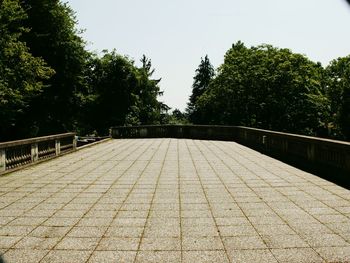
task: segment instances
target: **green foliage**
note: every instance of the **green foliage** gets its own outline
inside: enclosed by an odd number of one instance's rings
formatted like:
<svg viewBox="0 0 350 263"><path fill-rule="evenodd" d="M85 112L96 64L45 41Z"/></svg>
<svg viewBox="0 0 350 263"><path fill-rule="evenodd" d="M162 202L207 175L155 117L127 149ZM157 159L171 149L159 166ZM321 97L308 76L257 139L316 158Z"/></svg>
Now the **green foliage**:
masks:
<svg viewBox="0 0 350 263"><path fill-rule="evenodd" d="M326 69L327 75L327 93L328 97L331 102L332 124L332 131L334 136L342 139L344 135L345 136L350 139L350 56L340 58L333 60L330 64Z"/></svg>
<svg viewBox="0 0 350 263"><path fill-rule="evenodd" d="M29 51L27 45L19 38L25 33L30 31L23 26L23 22L27 17L24 11L16 0L3 0L0 4L0 117L1 121L0 132L0 140L6 140L17 136L22 127L18 121L28 109L30 102L41 93L44 89L43 81L48 79L53 75L54 71L46 66L45 62L40 58L34 57Z"/></svg>
<svg viewBox="0 0 350 263"><path fill-rule="evenodd" d="M155 124L159 123L160 117L163 107L161 103L156 99L164 93L160 91L160 89L158 85L161 79L151 79L154 72L152 68L151 60L144 55L141 60L142 66L137 69L138 80L138 84L135 93L137 100L136 104L138 108L139 114L139 124Z"/></svg>
<svg viewBox="0 0 350 263"><path fill-rule="evenodd" d="M189 119L192 123L211 124L241 125L303 134L350 138L350 56L335 60L325 69L318 63L314 63L302 55L293 53L288 49L281 49L268 45L247 48L242 42L238 42L226 53L224 63L220 66L216 78L208 57L202 58L196 71L187 110L183 113L176 109L169 114L170 107L158 100L162 93L159 87L160 79L153 79L154 70L150 59L143 55L139 68L130 58L118 54L114 51L104 53L101 58L86 51L84 42L76 28L76 18L70 7L57 0L1 0L0 8L0 140L56 133L74 130L81 134L94 133L102 135L107 134L110 127L116 125L166 124L187 124Z"/></svg>
<svg viewBox="0 0 350 263"><path fill-rule="evenodd" d="M215 73L214 69L209 60L208 55L206 55L203 61L203 57L198 67L195 72L194 81L192 85L192 93L190 96L188 106L186 110L188 114L188 117L190 121L195 123L200 122L200 115L197 109L197 104L196 104L199 97L206 91L209 86L209 85L215 74Z"/></svg>
<svg viewBox="0 0 350 263"><path fill-rule="evenodd" d="M160 123L167 109L166 105L158 101L158 97L162 95L159 86L160 80L152 79L153 70L151 60L144 56L141 60L142 66L137 68L129 58L118 55L114 50L111 54L107 52L100 58L86 51L84 42L76 28L76 21L74 13L68 5L56 0L6 0L1 2L0 19L1 23L0 48L0 116L2 120L0 135L5 139L5 131L10 139L30 136L50 134L74 130L81 134L96 132L100 134L107 134L110 127L114 125L124 125Z"/></svg>
<svg viewBox="0 0 350 263"><path fill-rule="evenodd" d="M42 135L62 132L75 129L77 125L77 113L81 110L82 96L86 91L85 73L87 60L90 54L85 49L85 44L75 27L76 23L74 13L71 8L57 0L24 0L20 3L26 11L28 16L25 25L31 29L29 33L24 34L21 39L26 42L32 54L45 60L51 68L55 70L56 74L44 83L48 86L31 105L30 109L27 113L25 126L32 125L36 126L37 133Z"/></svg>
<svg viewBox="0 0 350 263"><path fill-rule="evenodd" d="M325 130L327 125L324 120L324 116L328 114L328 107L329 103L323 89L323 82L324 72L321 65L308 60L305 56L293 53L287 49L280 49L267 45L249 48L245 47L242 42L238 42L226 53L224 63L219 67L217 77L210 83L209 87L198 100L196 105L200 116L201 123L239 125L306 134L314 134L318 131Z"/></svg>
<svg viewBox="0 0 350 263"><path fill-rule="evenodd" d="M181 112L179 109L174 109L171 114L166 114L164 117L162 124L183 124L181 125L189 124L189 121L186 113Z"/></svg>
<svg viewBox="0 0 350 263"><path fill-rule="evenodd" d="M154 72L151 65L151 61L144 56L141 60L142 66L139 68L135 66L133 61L126 57L117 54L115 50L111 52L105 52L102 58L95 56L90 62L89 80L88 81L90 89L89 93L85 96L86 100L83 108L82 121L84 128L84 133L88 133L95 129L100 134L107 134L109 128L116 125L130 125L153 124L160 123L161 113L164 107L156 98L162 94L159 90L158 84L160 80L154 80L150 78Z"/></svg>
<svg viewBox="0 0 350 263"><path fill-rule="evenodd" d="M90 118L90 125L100 133L106 133L111 126L116 125L124 125L127 121L134 122L133 118L137 119L138 109L133 107L137 99L133 94L138 81L137 78L137 73L132 61L125 57L118 55L114 50L110 53L105 53L101 59L95 57L91 73L90 86L94 88L94 98L91 110L88 114Z"/></svg>

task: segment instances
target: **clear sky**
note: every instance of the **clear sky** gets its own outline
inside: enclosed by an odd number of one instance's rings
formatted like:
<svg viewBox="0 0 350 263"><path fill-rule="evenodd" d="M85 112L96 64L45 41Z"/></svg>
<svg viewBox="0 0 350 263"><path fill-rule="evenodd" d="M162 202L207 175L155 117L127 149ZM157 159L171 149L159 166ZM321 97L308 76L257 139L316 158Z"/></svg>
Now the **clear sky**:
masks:
<svg viewBox="0 0 350 263"><path fill-rule="evenodd" d="M88 43L88 49L99 52L105 49L111 50L115 48L119 54L127 55L138 63L143 54L150 58L156 71L154 76L163 78L160 84L165 96L160 98L171 107L184 110L190 94L195 70L200 62L200 58L207 54L216 69L223 61L224 55L231 45L239 40L243 41L248 47L265 43L284 48L289 48L294 52L305 54L314 61L319 61L326 66L332 59L350 55L350 8L344 0L164 0L68 0L69 4L76 13L79 23L78 28L87 30L82 35Z"/></svg>

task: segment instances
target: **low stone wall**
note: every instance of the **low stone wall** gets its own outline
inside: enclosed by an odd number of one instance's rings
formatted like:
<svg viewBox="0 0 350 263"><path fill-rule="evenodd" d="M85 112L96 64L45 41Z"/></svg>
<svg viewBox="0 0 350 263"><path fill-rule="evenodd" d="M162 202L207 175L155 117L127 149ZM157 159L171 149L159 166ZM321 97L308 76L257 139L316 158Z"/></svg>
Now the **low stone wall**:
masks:
<svg viewBox="0 0 350 263"><path fill-rule="evenodd" d="M236 126L218 126L196 125L155 125L151 126L115 127L111 128L111 134L112 138L183 138L194 139L217 140L225 140L234 141L299 167L316 173L321 174L327 178L340 183L343 185L350 186L350 143L346 142L293 134Z"/></svg>
<svg viewBox="0 0 350 263"><path fill-rule="evenodd" d="M76 150L76 142L75 133L64 133L66 134L61 134L27 139L7 142L0 143L0 175L17 170L26 166L56 157L72 151Z"/></svg>
<svg viewBox="0 0 350 263"><path fill-rule="evenodd" d="M148 125L150 126L145 126L115 127L111 128L111 134L112 138L188 138L192 139L223 140L234 140L237 131L236 127L230 126L220 126L198 125Z"/></svg>

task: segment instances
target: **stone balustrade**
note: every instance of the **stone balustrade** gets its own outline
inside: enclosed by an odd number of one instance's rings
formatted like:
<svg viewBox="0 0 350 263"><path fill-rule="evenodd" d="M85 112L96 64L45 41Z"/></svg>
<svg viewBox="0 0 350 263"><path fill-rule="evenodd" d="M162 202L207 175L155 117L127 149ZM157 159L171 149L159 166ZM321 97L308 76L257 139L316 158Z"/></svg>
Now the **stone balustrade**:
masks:
<svg viewBox="0 0 350 263"><path fill-rule="evenodd" d="M66 133L62 134L40 137L27 139L0 143L0 174L6 173L15 170L24 166L39 162L45 160L53 158L58 156L76 150L76 142L75 133Z"/></svg>

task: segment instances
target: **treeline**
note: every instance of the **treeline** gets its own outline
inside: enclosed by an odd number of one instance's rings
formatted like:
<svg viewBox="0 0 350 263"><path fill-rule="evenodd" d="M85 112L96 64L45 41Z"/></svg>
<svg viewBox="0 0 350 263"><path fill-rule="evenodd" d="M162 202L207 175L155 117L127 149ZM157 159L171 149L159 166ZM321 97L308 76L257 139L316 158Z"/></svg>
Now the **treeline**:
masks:
<svg viewBox="0 0 350 263"><path fill-rule="evenodd" d="M152 78L153 71L150 59L143 56L138 66L129 58L118 54L114 51L103 53L102 57L87 51L85 43L76 27L77 22L73 11L67 4L63 4L58 0L1 0L0 6L0 141L71 131L75 131L83 135L91 133L102 135L107 134L110 127L114 125L124 125L160 123L165 117L164 112L170 108L156 99L160 96L159 80Z"/></svg>
<svg viewBox="0 0 350 263"><path fill-rule="evenodd" d="M267 45L248 48L240 41L233 45L226 53L224 62L217 70L216 74L207 56L201 61L194 78L193 89L187 109L187 116L192 123L201 124L238 125L286 132L350 140L350 56L333 60L326 68L319 63L315 63L303 55L294 53L287 49L282 49Z"/></svg>

